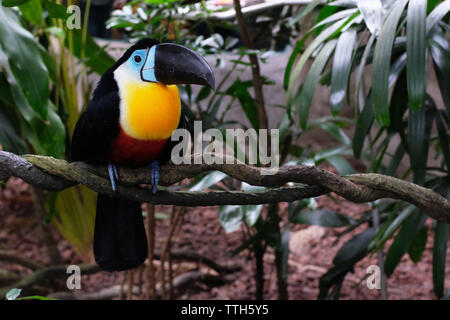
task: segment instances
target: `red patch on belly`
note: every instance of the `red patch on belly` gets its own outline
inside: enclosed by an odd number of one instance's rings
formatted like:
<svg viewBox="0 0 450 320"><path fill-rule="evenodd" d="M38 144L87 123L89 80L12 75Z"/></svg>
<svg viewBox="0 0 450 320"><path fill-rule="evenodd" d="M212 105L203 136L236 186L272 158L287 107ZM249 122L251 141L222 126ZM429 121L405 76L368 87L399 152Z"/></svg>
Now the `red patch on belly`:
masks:
<svg viewBox="0 0 450 320"><path fill-rule="evenodd" d="M163 150L168 140L169 139L161 140L138 140L133 138L128 135L121 129L117 138L113 141L108 159L111 162L115 164L128 164L138 166L146 165L157 159Z"/></svg>

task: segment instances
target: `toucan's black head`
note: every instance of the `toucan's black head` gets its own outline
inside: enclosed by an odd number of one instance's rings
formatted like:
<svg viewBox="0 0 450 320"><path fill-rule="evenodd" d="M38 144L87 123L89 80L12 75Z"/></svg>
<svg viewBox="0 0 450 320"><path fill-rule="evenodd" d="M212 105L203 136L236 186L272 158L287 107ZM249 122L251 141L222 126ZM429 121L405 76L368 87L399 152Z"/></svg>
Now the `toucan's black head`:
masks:
<svg viewBox="0 0 450 320"><path fill-rule="evenodd" d="M130 76L138 78L142 81L159 83L164 85L183 84L191 84L206 85L214 89L215 85L214 75L211 68L204 58L192 50L177 44L167 43L160 43L154 39L147 38L140 40L127 50L119 60L105 73L100 82L98 88L94 93L94 97L101 91L117 90L117 85L114 80L114 74L117 69L126 69L126 73Z"/></svg>

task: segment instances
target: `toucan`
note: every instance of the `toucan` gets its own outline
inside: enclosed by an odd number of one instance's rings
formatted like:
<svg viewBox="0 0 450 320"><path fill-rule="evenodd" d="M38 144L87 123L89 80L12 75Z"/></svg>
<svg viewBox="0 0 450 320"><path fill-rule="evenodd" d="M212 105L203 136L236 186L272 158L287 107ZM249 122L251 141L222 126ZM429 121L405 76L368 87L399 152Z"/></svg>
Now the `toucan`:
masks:
<svg viewBox="0 0 450 320"><path fill-rule="evenodd" d="M161 43L148 37L137 42L127 50L117 62L102 75L87 107L78 120L73 133L71 149L71 160L107 165L114 196L98 194L94 233L94 254L96 262L104 271L118 271L136 268L144 262L147 256L147 241L140 203L116 196L119 178L118 169L119 165L136 166L148 166L151 173L152 192L156 192L159 179L159 164L169 161L173 143L169 140L175 130L184 126L185 120L181 106L177 84L195 84L208 86L214 89L215 83L213 71L204 58L195 52L183 46L171 43Z"/></svg>

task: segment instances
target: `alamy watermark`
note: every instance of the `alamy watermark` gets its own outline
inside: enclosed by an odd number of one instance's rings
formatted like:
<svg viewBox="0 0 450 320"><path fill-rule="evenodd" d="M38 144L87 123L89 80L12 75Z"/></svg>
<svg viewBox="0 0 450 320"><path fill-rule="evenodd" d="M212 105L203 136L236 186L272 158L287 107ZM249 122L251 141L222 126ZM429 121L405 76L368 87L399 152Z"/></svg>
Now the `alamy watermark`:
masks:
<svg viewBox="0 0 450 320"><path fill-rule="evenodd" d="M261 174L266 175L271 175L276 174L279 168L280 157L279 150L279 129L259 129L261 130L250 129L244 130L239 128L235 129L226 129L223 131L214 128L203 131L202 125L202 121L194 121L194 127L193 140L188 130L184 129L177 129L172 135L171 140L178 143L173 147L171 155L171 161L175 164L235 164L262 165Z"/></svg>
<svg viewBox="0 0 450 320"><path fill-rule="evenodd" d="M69 290L80 290L81 288L81 270L79 266L77 265L69 265L66 270L66 273L71 275L67 277L66 285Z"/></svg>

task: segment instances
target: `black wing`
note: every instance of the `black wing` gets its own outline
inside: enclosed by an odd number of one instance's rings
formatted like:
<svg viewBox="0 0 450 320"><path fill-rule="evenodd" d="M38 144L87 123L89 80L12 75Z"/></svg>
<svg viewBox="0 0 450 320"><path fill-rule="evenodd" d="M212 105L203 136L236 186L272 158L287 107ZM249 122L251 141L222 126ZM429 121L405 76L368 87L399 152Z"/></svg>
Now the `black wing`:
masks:
<svg viewBox="0 0 450 320"><path fill-rule="evenodd" d="M88 106L79 119L73 132L71 151L71 161L80 161L103 162L108 154L111 143L118 135L120 131L119 123L120 109L120 98L117 91L113 91L97 98L91 101Z"/></svg>

